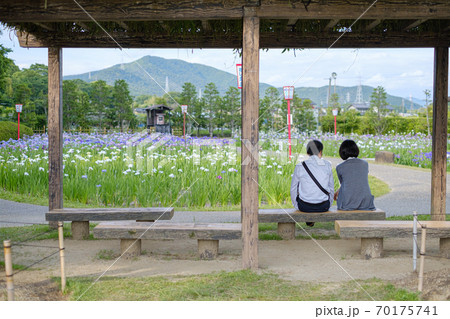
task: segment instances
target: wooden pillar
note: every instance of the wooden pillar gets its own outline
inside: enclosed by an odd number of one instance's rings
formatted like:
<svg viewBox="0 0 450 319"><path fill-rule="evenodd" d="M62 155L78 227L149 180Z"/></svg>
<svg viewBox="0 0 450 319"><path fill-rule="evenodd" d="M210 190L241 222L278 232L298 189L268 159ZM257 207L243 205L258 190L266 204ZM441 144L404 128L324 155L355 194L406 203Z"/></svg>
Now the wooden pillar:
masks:
<svg viewBox="0 0 450 319"><path fill-rule="evenodd" d="M62 150L63 146L62 115L62 48L50 47L48 49L48 144L49 178L49 210L58 209L63 208L63 179ZM50 225L56 227L58 222L51 222Z"/></svg>
<svg viewBox="0 0 450 319"><path fill-rule="evenodd" d="M242 150L241 154L242 158L241 166L241 205L242 239L243 244L242 253L243 269L258 269L258 210L259 206L258 199L258 149L259 135L258 126L259 104L259 19L256 15L255 8L250 8L244 7L243 30L243 51L242 55L243 63L242 113Z"/></svg>
<svg viewBox="0 0 450 319"><path fill-rule="evenodd" d="M434 75L433 98L433 118L432 141L432 169L431 192L431 219L438 221L445 221L446 205L447 149L447 142L448 94L448 77L449 55L448 47L437 47L434 51Z"/></svg>

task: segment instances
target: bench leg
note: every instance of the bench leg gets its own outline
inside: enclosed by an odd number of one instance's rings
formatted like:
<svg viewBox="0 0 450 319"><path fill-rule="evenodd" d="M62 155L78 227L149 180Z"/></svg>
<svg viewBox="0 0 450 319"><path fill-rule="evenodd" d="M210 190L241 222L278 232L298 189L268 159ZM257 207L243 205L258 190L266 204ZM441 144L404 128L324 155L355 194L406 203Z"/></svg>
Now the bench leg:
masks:
<svg viewBox="0 0 450 319"><path fill-rule="evenodd" d="M283 239L286 240L290 240L295 239L295 223L285 223L279 222L277 231L279 236Z"/></svg>
<svg viewBox="0 0 450 319"><path fill-rule="evenodd" d="M210 259L208 260L214 259L218 256L219 246L219 240L206 240L198 239L198 254L200 259Z"/></svg>
<svg viewBox="0 0 450 319"><path fill-rule="evenodd" d="M450 258L450 238L440 238L440 252L442 256L446 258Z"/></svg>
<svg viewBox="0 0 450 319"><path fill-rule="evenodd" d="M120 242L121 254L126 258L131 257L135 257L141 255L141 239L121 239Z"/></svg>
<svg viewBox="0 0 450 319"><path fill-rule="evenodd" d="M381 256L383 249L383 238L361 238L361 253L366 259L375 258L381 257Z"/></svg>
<svg viewBox="0 0 450 319"><path fill-rule="evenodd" d="M87 239L89 236L89 221L72 221L71 225L72 237L74 239L78 240Z"/></svg>

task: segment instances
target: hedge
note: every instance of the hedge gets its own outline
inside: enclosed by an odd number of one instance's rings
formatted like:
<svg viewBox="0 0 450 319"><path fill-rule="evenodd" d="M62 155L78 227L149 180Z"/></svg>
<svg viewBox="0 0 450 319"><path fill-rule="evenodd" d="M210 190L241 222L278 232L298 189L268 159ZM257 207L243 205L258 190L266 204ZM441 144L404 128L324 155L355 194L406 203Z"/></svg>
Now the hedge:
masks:
<svg viewBox="0 0 450 319"><path fill-rule="evenodd" d="M6 141L10 139L17 139L17 135L18 127L17 123L10 122L4 121L0 121L0 141ZM33 135L33 130L25 125L21 125L20 128L20 137L22 138L26 135L30 136Z"/></svg>

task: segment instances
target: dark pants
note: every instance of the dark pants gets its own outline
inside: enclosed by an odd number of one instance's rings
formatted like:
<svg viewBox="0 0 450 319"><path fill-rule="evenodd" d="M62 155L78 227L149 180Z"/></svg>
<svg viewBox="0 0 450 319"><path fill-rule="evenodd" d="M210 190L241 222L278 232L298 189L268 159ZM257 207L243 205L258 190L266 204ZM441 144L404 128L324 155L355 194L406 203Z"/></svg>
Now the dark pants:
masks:
<svg viewBox="0 0 450 319"><path fill-rule="evenodd" d="M329 210L330 206L330 201L328 200L325 201L320 203L314 204L306 202L297 197L297 201L298 205L300 211L305 212L312 212L310 213L317 212L325 212Z"/></svg>

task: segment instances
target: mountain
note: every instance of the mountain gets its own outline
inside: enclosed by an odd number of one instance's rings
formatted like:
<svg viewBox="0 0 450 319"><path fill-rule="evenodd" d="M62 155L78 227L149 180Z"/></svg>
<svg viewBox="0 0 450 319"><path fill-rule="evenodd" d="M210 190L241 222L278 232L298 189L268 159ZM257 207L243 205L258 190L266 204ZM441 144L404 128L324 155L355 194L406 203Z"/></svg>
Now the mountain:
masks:
<svg viewBox="0 0 450 319"><path fill-rule="evenodd" d="M104 69L76 75L65 76L64 80L80 79L87 82L93 82L99 80L105 80L109 85L113 85L115 80L122 79L128 83L130 91L132 96L147 95L155 95L162 96L164 92L167 76L169 87L169 91L181 92L184 82L191 82L199 89L203 90L207 83L214 82L219 90L220 94L224 94L230 86L236 86L237 82L237 76L205 65L195 63L191 63L176 59L168 59L152 56L146 56L138 60L130 63L120 64ZM270 85L262 83L261 90L263 91Z"/></svg>
<svg viewBox="0 0 450 319"><path fill-rule="evenodd" d="M295 88L296 94L301 98L309 98L318 105L323 104L321 105L326 106L327 100L328 91L329 87L327 86L317 88L313 87L305 87ZM334 92L334 86L331 86L331 95L335 92L338 94L340 104L351 103L355 103L358 87L358 86L347 87L337 86ZM386 94L387 98L386 99L388 104L392 106L400 106L404 105L406 111L411 109L411 103L408 99L388 94ZM361 85L361 97L362 101L366 102L370 102L370 97L375 87ZM416 109L422 107L422 105L418 103L414 103L414 98L413 100L413 109Z"/></svg>
<svg viewBox="0 0 450 319"><path fill-rule="evenodd" d="M65 76L64 80L80 79L87 82L93 82L99 80L105 80L109 85L113 85L115 80L122 79L128 83L130 91L132 96L147 95L163 96L167 77L170 91L181 92L184 82L190 82L203 91L207 83L214 82L222 96L230 86L237 86L237 81L236 74L229 73L215 68L200 64L187 62L177 59L168 59L152 56L146 56L136 61L117 65L104 69L76 75ZM296 94L302 98L309 98L318 105L322 104L326 106L328 91L328 86L321 87L303 87L295 88ZM340 98L340 103L343 104L347 102L347 97L349 97L349 102L354 102L356 98L357 86L349 87L336 86L336 92ZM369 86L362 86L362 97L363 101L369 101L374 88ZM387 102L392 105L401 106L403 98L387 94ZM264 83L260 83L260 97L262 98L266 89L272 85ZM411 103L405 97L404 102L406 109L410 109ZM418 108L422 106L414 102L413 107ZM334 93L334 86L331 86L331 93ZM277 88L280 93L282 93L282 88Z"/></svg>

